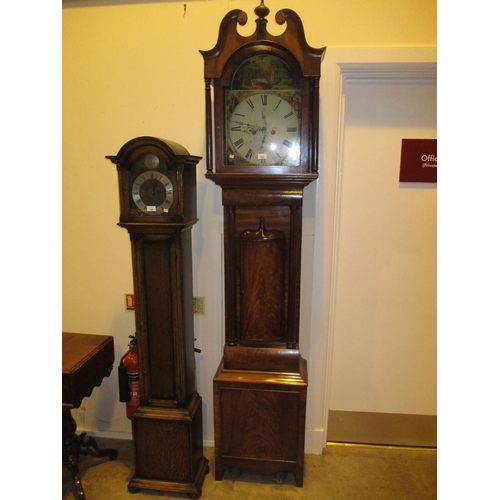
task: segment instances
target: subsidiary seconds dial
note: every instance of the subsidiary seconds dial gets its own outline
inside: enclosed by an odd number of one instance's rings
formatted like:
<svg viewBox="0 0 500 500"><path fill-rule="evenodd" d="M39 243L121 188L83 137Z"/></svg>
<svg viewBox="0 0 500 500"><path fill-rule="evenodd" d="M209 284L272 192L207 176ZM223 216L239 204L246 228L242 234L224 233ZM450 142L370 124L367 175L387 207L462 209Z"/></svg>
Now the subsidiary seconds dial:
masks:
<svg viewBox="0 0 500 500"><path fill-rule="evenodd" d="M157 171L149 171L143 173L136 178L132 186L132 198L137 207L145 214L154 215L159 215L168 213L173 201L173 187L171 182L167 176Z"/></svg>
<svg viewBox="0 0 500 500"><path fill-rule="evenodd" d="M300 124L297 109L278 93L265 92L252 94L239 102L234 108L227 123L227 164L247 164L268 166L273 165L298 165L300 160Z"/></svg>

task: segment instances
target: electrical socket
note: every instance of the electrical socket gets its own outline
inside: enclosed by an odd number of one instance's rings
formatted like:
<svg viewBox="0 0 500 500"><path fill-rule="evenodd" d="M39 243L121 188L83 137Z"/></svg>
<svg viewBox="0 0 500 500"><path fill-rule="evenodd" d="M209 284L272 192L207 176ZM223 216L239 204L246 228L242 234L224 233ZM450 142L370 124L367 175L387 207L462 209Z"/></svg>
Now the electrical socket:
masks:
<svg viewBox="0 0 500 500"><path fill-rule="evenodd" d="M204 315L204 297L200 296L197 296L193 297L193 314Z"/></svg>

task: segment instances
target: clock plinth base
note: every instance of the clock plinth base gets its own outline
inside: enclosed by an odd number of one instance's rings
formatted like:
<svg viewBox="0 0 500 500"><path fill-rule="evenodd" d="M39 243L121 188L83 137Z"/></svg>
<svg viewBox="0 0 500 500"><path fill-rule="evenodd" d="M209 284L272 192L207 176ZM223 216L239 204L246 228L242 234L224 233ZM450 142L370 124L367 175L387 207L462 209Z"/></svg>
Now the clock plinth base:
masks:
<svg viewBox="0 0 500 500"><path fill-rule="evenodd" d="M247 472L281 477L288 472L293 473L297 486L302 488L303 480L306 403L307 391L307 366L297 350L287 350L291 352L281 364L287 371L254 370L240 369L233 358L223 359L214 378L215 457L215 480L222 480L226 469L231 468ZM250 348L251 351L272 351L271 357L278 356L283 349L267 349L263 350ZM264 352L267 359L256 364L263 368L268 364L269 352ZM226 346L225 353L235 348Z"/></svg>
<svg viewBox="0 0 500 500"><path fill-rule="evenodd" d="M205 477L209 470L208 461L203 455L202 412L201 398L196 391L192 396L186 408L176 408L145 406L139 406L132 418L135 454L135 473L128 486L129 491L133 492L142 489L146 489L179 493L185 493L191 498L199 498Z"/></svg>

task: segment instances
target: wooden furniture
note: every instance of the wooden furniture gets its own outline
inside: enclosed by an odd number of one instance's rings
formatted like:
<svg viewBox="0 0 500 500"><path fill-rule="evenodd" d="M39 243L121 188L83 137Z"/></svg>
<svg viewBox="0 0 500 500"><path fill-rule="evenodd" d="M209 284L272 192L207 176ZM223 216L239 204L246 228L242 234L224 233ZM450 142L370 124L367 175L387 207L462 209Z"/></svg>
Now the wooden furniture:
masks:
<svg viewBox="0 0 500 500"><path fill-rule="evenodd" d="M297 486L303 486L303 476L307 375L306 363L299 353L300 281L303 189L318 177L319 91L320 66L325 50L312 48L306 43L302 22L296 13L286 8L276 14L277 24L286 24L286 31L276 37L266 31L268 8L262 2L256 9L256 32L246 37L238 34L237 25L245 25L248 17L242 10L232 10L222 20L216 45L213 49L201 52L204 59L207 160L206 177L221 186L224 211L225 345L222 362L214 378L215 478L221 481L226 467L282 476L289 472L294 474Z"/></svg>
<svg viewBox="0 0 500 500"><path fill-rule="evenodd" d="M269 349L263 354L252 348L247 348L245 363L232 362L232 348L228 347L225 351L224 357L214 378L214 401L216 445L215 476L216 480L222 480L226 468L242 470L253 473L274 474L278 481L284 479L288 472L293 472L298 487L303 485L305 423L307 387L307 370L306 363L295 349Z"/></svg>
<svg viewBox="0 0 500 500"><path fill-rule="evenodd" d="M151 137L138 137L127 142L116 155L106 157L117 165L120 193L120 226L128 230L131 239L135 301L136 334L139 363L140 405L131 417L135 454L135 473L127 488L133 492L146 489L185 493L191 498L200 498L205 475L209 472L208 461L203 455L202 400L196 389L193 307L191 230L196 221L196 166L201 158L190 155L184 147L174 142Z"/></svg>
<svg viewBox="0 0 500 500"><path fill-rule="evenodd" d="M97 457L107 456L113 461L117 456L117 451L110 449L102 450L98 448L96 441L91 436L85 440L85 432L78 436L76 434L77 425L71 414L71 409L79 407L84 397L90 396L94 388L101 385L103 379L111 374L114 361L114 352L113 337L108 336L62 332L62 339L62 450L63 464L67 466L72 473L79 499L85 500L85 496L79 473L78 460L80 454L90 454Z"/></svg>

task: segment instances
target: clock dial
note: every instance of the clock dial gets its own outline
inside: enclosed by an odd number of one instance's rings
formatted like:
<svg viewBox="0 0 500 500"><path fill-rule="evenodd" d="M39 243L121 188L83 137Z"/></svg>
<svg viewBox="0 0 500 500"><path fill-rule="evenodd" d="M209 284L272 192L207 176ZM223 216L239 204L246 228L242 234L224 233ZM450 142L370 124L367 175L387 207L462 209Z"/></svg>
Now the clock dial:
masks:
<svg viewBox="0 0 500 500"><path fill-rule="evenodd" d="M137 207L145 214L154 215L159 215L168 213L173 201L173 187L171 182L167 176L157 171L150 171L140 174L134 181L132 187L132 198Z"/></svg>
<svg viewBox="0 0 500 500"><path fill-rule="evenodd" d="M266 91L262 92L229 92L228 97L228 117L226 134L227 158L227 164L245 164L269 166L274 165L284 165L297 166L300 161L300 130L299 107L300 100L298 92L277 92Z"/></svg>

